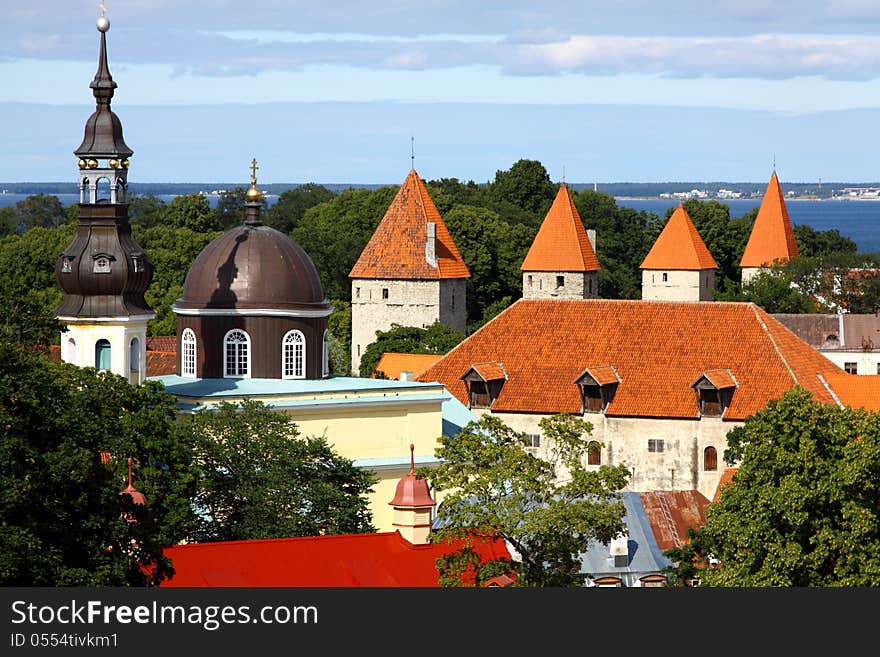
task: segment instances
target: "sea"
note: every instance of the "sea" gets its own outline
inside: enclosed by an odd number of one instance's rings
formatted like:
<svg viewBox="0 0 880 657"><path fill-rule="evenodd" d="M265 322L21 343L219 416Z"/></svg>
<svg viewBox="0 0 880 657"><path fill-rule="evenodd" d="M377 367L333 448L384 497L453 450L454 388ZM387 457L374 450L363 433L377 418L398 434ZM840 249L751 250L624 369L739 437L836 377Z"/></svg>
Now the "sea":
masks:
<svg viewBox="0 0 880 657"><path fill-rule="evenodd" d="M855 241L860 253L880 253L880 200L840 200L786 199L786 206L793 225L806 224L818 231L837 229L841 235ZM639 198L617 197L616 202L621 206L654 213L662 217L669 208L678 206L679 200L672 198ZM738 217L760 205L761 198L749 199L726 199L718 201L729 206L731 216ZM13 204L26 198L28 194L0 193L0 207ZM56 194L63 205L68 205L78 201L78 194ZM214 206L220 198L215 195L207 195L209 202ZM170 203L174 195L156 195L164 201ZM278 197L273 195L266 195L267 202L271 205Z"/></svg>

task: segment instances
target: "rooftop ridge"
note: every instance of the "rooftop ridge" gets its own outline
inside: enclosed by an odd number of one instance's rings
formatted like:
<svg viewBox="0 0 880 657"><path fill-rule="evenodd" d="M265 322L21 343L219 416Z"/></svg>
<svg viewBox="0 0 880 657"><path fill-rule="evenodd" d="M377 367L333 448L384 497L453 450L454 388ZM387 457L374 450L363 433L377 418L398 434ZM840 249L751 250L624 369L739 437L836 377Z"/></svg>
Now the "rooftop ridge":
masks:
<svg viewBox="0 0 880 657"><path fill-rule="evenodd" d="M641 269L696 270L717 269L718 266L700 235L696 227L683 205L681 202L672 214L641 264Z"/></svg>

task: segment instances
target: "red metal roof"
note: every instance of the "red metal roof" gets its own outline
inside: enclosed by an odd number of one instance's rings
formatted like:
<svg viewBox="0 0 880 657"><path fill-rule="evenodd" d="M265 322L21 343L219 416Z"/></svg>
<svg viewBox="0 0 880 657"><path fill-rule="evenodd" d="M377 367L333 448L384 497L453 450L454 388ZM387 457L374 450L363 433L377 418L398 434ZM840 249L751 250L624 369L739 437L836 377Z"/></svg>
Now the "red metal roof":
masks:
<svg viewBox="0 0 880 657"><path fill-rule="evenodd" d="M669 219L641 265L641 269L665 270L714 270L718 267L681 202Z"/></svg>
<svg viewBox="0 0 880 657"><path fill-rule="evenodd" d="M360 256L349 274L349 278L386 279L431 279L468 278L470 274L424 183L415 170L411 170ZM436 225L436 265L429 264L426 257L427 225L430 221Z"/></svg>
<svg viewBox="0 0 880 657"><path fill-rule="evenodd" d="M554 201L543 221L521 266L521 271L582 272L600 270L600 265L567 186L561 184Z"/></svg>
<svg viewBox="0 0 880 657"><path fill-rule="evenodd" d="M638 493L660 551L687 543L688 539L687 532L688 528L698 529L706 523L705 513L710 501L696 490L687 490L683 491L658 491Z"/></svg>
<svg viewBox="0 0 880 657"><path fill-rule="evenodd" d="M435 559L457 548L461 545L435 544L413 545L396 532L388 532L176 545L165 549L163 554L171 559L175 572L173 578L162 583L164 587L439 587ZM510 558L504 542L487 543L476 539L473 546L483 558Z"/></svg>
<svg viewBox="0 0 880 657"><path fill-rule="evenodd" d="M775 170L768 184L740 263L740 267L759 267L772 264L776 261L783 262L798 257L798 249L782 191Z"/></svg>

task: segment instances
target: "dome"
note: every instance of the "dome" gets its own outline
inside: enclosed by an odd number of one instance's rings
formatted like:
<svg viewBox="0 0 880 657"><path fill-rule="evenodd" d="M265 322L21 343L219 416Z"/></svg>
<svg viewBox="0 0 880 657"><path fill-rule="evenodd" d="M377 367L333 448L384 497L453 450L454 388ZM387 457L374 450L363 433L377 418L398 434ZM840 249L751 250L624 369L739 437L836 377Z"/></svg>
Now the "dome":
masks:
<svg viewBox="0 0 880 657"><path fill-rule="evenodd" d="M261 224L251 225L246 224L228 231L207 245L192 264L184 283L183 294L175 305L175 309L224 309L290 311L329 311L330 305L324 298L324 293L316 268L307 253L290 237L272 228Z"/></svg>

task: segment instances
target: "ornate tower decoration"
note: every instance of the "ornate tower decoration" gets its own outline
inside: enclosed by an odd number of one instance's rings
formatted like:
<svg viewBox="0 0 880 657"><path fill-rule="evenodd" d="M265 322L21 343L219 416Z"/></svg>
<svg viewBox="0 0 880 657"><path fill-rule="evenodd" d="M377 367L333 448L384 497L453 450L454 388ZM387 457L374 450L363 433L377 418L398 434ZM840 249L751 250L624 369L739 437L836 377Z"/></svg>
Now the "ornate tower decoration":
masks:
<svg viewBox="0 0 880 657"><path fill-rule="evenodd" d="M132 150L124 143L121 120L109 109L116 85L110 74L107 56L106 34L111 26L103 11L97 22L100 40L98 69L90 85L96 100L96 108L86 123L82 143L74 153L79 159L80 217L74 239L56 262L56 279L65 296L54 314L68 327L62 334L61 351L63 360L80 366L107 370L125 377L132 383L138 383L145 378L146 343L146 326L156 314L143 298L152 278L153 269L149 259L133 238L128 220L127 175Z"/></svg>

